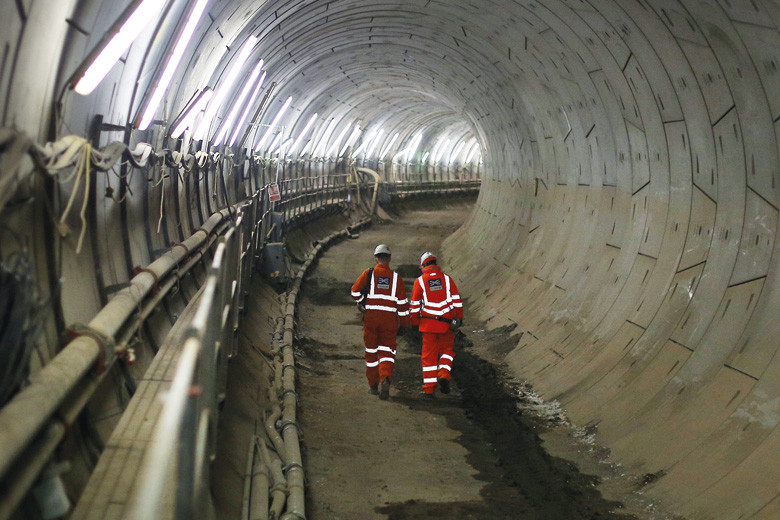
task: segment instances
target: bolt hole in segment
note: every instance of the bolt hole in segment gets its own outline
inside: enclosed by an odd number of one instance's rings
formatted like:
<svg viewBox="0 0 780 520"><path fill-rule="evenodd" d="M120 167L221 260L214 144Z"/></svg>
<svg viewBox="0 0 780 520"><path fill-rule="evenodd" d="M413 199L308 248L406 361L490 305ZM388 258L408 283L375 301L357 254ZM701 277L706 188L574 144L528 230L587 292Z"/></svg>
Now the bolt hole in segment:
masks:
<svg viewBox="0 0 780 520"><path fill-rule="evenodd" d="M390 266L403 277L408 293L419 272L419 255L422 250L440 250L441 238L454 232L472 208L469 202L426 210L403 212L393 224L379 224L362 231L359 239L340 242L325 253L304 287L299 310L301 381L301 420L305 438L305 459L309 482L307 510L313 518L395 518L616 519L641 518L628 513L620 503L602 498L597 487L600 477L582 474L574 464L546 453L539 435L549 430L568 428L560 415L553 419L524 412L517 391L496 366L516 341L510 337L512 326L486 332L484 325L475 324L458 331L451 394L436 392L434 400L423 399L419 332L399 338L390 399L382 402L366 386L361 324L354 306L343 305L350 284L373 262L372 252L377 242L390 244L393 254ZM560 435L573 445L571 431Z"/></svg>

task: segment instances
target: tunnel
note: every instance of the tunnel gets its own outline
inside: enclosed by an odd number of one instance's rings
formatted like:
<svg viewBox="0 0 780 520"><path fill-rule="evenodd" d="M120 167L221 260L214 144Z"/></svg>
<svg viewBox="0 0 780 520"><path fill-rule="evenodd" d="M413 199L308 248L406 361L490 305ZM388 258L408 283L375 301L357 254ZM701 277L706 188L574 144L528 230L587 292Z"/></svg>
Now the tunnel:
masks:
<svg viewBox="0 0 780 520"><path fill-rule="evenodd" d="M777 518L780 513L780 416L778 263L773 261L780 199L777 123L780 118L780 3L769 0L4 0L0 6L0 251L3 306L0 396L2 518L23 518L40 473L57 474L57 452L80 451L67 489L82 491L138 380L169 333L189 339L176 323L194 317L186 298L203 293L210 270L191 263L214 259L218 239L241 205L245 223L252 215L269 244L285 222L324 227L334 212L378 198L380 206L410 186L421 193L480 186L468 219L445 240L441 251L474 319L509 332L513 346L503 359L509 373L564 408L573 424L589 428L628 473L656 476L646 493L670 511L691 519ZM284 211L275 225L263 201L270 184L301 204ZM125 314L122 327L94 321L108 305ZM100 74L92 66L111 52L115 55ZM54 362L79 351L79 361ZM96 377L93 363L111 366Z"/></svg>

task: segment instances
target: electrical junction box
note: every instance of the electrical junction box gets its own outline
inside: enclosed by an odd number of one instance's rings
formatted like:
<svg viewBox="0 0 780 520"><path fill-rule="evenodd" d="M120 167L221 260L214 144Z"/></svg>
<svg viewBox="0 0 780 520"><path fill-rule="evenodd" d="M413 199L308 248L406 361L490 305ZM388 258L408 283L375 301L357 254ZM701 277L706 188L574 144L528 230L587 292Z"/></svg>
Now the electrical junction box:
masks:
<svg viewBox="0 0 780 520"><path fill-rule="evenodd" d="M262 273L270 280L278 284L286 284L287 280L287 274L284 243L280 242L272 242L266 244L263 250Z"/></svg>

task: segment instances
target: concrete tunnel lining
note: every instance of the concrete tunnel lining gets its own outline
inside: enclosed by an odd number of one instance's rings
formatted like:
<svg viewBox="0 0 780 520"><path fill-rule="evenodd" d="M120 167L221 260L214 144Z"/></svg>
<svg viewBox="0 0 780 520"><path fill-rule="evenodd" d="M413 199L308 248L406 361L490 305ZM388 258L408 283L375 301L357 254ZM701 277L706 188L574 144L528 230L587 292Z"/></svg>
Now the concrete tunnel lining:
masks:
<svg viewBox="0 0 780 520"><path fill-rule="evenodd" d="M248 34L263 36L251 59L266 59L269 79L279 84L263 120L267 121L288 95L295 100L283 123L295 134L315 111L319 113L319 133L333 117L338 129L356 120L383 120L387 133L401 132L401 142L426 129L422 148L432 148L439 132L478 137L486 160L481 195L470 221L448 241L445 254L473 308L493 326L514 325L519 346L507 357L511 369L549 397L560 399L577 423L596 425L614 460L636 473L664 473L646 492L690 518L773 518L780 509L778 337L777 310L780 306L775 255L779 196L777 122L780 118L780 5L773 1L684 0L414 1L250 2L227 0L209 5L210 22L198 26L199 45L189 50L159 116L168 120L181 110L195 89L216 83ZM93 114L119 125L134 118L172 27L146 31L98 89L88 98L66 93L54 133L49 122L65 81L124 8L104 0L29 0L3 5L5 56L0 73L3 125L23 130L41 142L68 133L87 135ZM128 218L122 219L113 200L101 203L97 247L108 283L126 282L126 265L144 265L164 241L145 230L146 205L162 204L152 196L128 198ZM64 309L66 321L86 321L101 307L90 267L64 251L64 295L87 295L79 306ZM163 142L157 130L132 134L133 141ZM39 208L27 233L40 232L43 210ZM124 230L129 248L110 248ZM163 208L167 221L179 219L171 203ZM130 185L143 193L145 181L133 178ZM104 140L122 140L122 132L107 132ZM186 2L176 1L171 13L182 10ZM21 228L18 218L6 221Z"/></svg>

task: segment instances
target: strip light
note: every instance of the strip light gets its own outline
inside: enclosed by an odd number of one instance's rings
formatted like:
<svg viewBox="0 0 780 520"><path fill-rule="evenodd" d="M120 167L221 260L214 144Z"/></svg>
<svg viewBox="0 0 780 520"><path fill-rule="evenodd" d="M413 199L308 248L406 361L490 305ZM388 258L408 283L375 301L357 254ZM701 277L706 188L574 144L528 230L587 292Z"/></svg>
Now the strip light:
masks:
<svg viewBox="0 0 780 520"><path fill-rule="evenodd" d="M368 136L352 154L352 158L356 158L366 147L372 143L376 136L376 130L370 134Z"/></svg>
<svg viewBox="0 0 780 520"><path fill-rule="evenodd" d="M466 142L462 141L458 144L457 144L448 158L448 164L451 164L461 151L464 146Z"/></svg>
<svg viewBox="0 0 780 520"><path fill-rule="evenodd" d="M203 119L194 134L194 140L203 140L206 136L211 124L223 102L230 92L244 65L248 59L251 52L258 40L255 36L249 36L242 47L237 57L226 78L217 89L211 103L209 103L206 113Z"/></svg>
<svg viewBox="0 0 780 520"><path fill-rule="evenodd" d="M78 80L71 83L75 83L74 90L81 95L88 95L96 88L139 35L143 29L153 21L168 2L168 0L142 0L140 3L136 2L125 11L119 21L108 34L113 34L104 46L98 50L93 51L93 58L88 60L89 64L83 74L77 73Z"/></svg>
<svg viewBox="0 0 780 520"><path fill-rule="evenodd" d="M474 157L474 156L479 149L479 145L476 141L470 152L465 162L468 163L466 164L471 163L471 162Z"/></svg>
<svg viewBox="0 0 780 520"><path fill-rule="evenodd" d="M421 160L421 164L425 162L428 158L430 156L430 152L425 152Z"/></svg>
<svg viewBox="0 0 780 520"><path fill-rule="evenodd" d="M206 106L214 94L213 90L207 87L199 95L192 104L188 110L178 119L178 123L174 121L174 129L171 133L171 138L179 138L184 132L188 128L192 126L195 118Z"/></svg>
<svg viewBox="0 0 780 520"><path fill-rule="evenodd" d="M381 153L379 159L381 161L383 160L398 138L400 134L396 132L390 141L389 144L386 145L384 149Z"/></svg>
<svg viewBox="0 0 780 520"><path fill-rule="evenodd" d="M261 58L250 75L237 99L234 103L228 117L223 121L221 130L219 132L213 144L215 146L219 146L227 135L229 129L237 117L240 110L253 87L260 73L264 63Z"/></svg>
<svg viewBox="0 0 780 520"><path fill-rule="evenodd" d="M366 152L366 158L370 158L372 156L375 149L379 143L383 134L384 130L383 129L379 129L376 135L372 141Z"/></svg>
<svg viewBox="0 0 780 520"><path fill-rule="evenodd" d="M410 146L410 151L406 158L407 162L411 161L416 153L417 150L422 139L422 133L418 133L413 140Z"/></svg>
<svg viewBox="0 0 780 520"><path fill-rule="evenodd" d="M237 125L229 143L229 146L234 146L244 124L261 91L267 73L264 70L257 84L250 100L247 104L242 116Z"/></svg>
<svg viewBox="0 0 780 520"><path fill-rule="evenodd" d="M337 150L340 144L346 133L349 129L351 125L346 125L332 145L330 149L327 151L326 156L330 157L332 153Z"/></svg>
<svg viewBox="0 0 780 520"><path fill-rule="evenodd" d="M322 155L327 144L327 142L331 134L335 127L335 118L331 118L329 123L317 144L313 149L313 154L318 157Z"/></svg>
<svg viewBox="0 0 780 520"><path fill-rule="evenodd" d="M434 163L438 163L444 153L444 151L448 149L450 141L450 139L446 139L443 143L438 149L433 161Z"/></svg>
<svg viewBox="0 0 780 520"><path fill-rule="evenodd" d="M359 124L356 124L353 131L350 135L337 157L341 157L345 153L347 149L357 137L361 132Z"/></svg>
<svg viewBox="0 0 780 520"><path fill-rule="evenodd" d="M139 130L146 130L151 123L164 95L169 87L178 66L200 20L209 0L197 0L188 16L186 24L175 45L172 52L169 56L163 72L147 105L138 127Z"/></svg>
<svg viewBox="0 0 780 520"><path fill-rule="evenodd" d="M296 149L306 134L310 129L312 127L318 116L318 114L314 113L309 120L305 126L303 130L299 136L295 141L289 150L287 155L289 156L293 154L295 149Z"/></svg>
<svg viewBox="0 0 780 520"><path fill-rule="evenodd" d="M276 134L276 136L269 147L268 151L274 150L275 152L275 148L281 141L282 137L282 133L281 131Z"/></svg>
<svg viewBox="0 0 780 520"><path fill-rule="evenodd" d="M313 139L309 139L303 149L299 155L302 157L303 156L306 154L309 148L312 144L313 143Z"/></svg>
<svg viewBox="0 0 780 520"><path fill-rule="evenodd" d="M273 130L277 125L284 113L290 105L292 101L292 97L288 97L283 105L262 137L258 142L255 148L255 151L260 151L263 145L268 138L271 134ZM270 147L268 148L273 148L273 145Z"/></svg>

